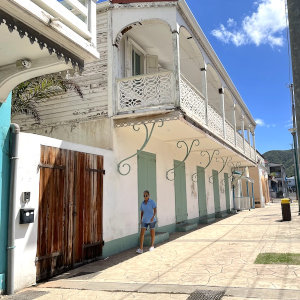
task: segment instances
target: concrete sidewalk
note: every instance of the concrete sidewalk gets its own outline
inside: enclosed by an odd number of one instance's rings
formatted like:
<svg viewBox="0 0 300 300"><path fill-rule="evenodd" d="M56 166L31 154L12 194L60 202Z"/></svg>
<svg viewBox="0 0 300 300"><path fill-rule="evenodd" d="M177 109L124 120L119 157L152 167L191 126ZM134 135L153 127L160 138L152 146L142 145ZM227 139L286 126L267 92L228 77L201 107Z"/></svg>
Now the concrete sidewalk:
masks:
<svg viewBox="0 0 300 300"><path fill-rule="evenodd" d="M253 263L259 253L270 252L285 252L300 253L300 218L297 214L298 205L296 201L292 205L292 222L281 222L281 208L279 203L272 203L265 208L242 212L207 226L203 226L192 232L181 236L177 234L173 235L173 240L157 247L154 252L146 252L141 255L135 255L135 248L102 261L98 261L78 268L39 285L22 291L18 294L4 299L152 299L246 299L250 298L259 299L300 299L300 265L258 265ZM196 290L200 291L194 297L190 296ZM205 298L202 296L210 294L211 298Z"/></svg>

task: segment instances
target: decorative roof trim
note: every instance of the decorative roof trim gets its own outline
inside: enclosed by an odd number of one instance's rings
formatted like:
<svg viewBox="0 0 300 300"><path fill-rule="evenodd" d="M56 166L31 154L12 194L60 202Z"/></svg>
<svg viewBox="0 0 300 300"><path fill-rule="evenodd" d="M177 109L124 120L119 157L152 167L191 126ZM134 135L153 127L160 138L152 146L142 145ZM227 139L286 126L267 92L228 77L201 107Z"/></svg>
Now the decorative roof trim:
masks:
<svg viewBox="0 0 300 300"><path fill-rule="evenodd" d="M83 70L84 66L84 61L77 57L67 50L59 45L55 43L43 35L31 28L27 25L20 21L14 18L10 15L0 9L0 27L2 23L6 25L8 29L11 33L15 30L18 32L20 37L23 38L26 36L29 40L31 44L38 43L42 51L44 47L48 49L49 54L52 55L54 52L59 60L64 59L66 64L71 63L74 69L79 71L80 74Z"/></svg>

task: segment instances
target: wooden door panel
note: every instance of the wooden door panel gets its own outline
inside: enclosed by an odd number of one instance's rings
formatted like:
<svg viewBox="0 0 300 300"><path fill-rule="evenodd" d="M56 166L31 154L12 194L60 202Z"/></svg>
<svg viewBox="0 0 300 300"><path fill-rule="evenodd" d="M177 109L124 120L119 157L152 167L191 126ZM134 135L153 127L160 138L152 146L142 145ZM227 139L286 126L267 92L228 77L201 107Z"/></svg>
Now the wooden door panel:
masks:
<svg viewBox="0 0 300 300"><path fill-rule="evenodd" d="M214 197L215 213L216 213L220 212L221 208L220 203L219 184L219 180L218 171L214 170L212 171L213 179L213 183Z"/></svg>
<svg viewBox="0 0 300 300"><path fill-rule="evenodd" d="M69 268L77 264L101 255L103 238L102 237L103 179L103 157L101 156L42 146L41 148L40 181L39 215L38 222L37 269L37 280L48 278L60 272L65 268Z"/></svg>
<svg viewBox="0 0 300 300"><path fill-rule="evenodd" d="M203 217L207 215L207 211L206 194L205 174L205 169L202 167L197 167L197 177L198 195L199 213L199 217Z"/></svg>
<svg viewBox="0 0 300 300"><path fill-rule="evenodd" d="M186 186L185 164L179 161L175 160L174 161L174 169L175 167L174 174L175 196L175 206L176 222L178 223L187 220L187 207Z"/></svg>

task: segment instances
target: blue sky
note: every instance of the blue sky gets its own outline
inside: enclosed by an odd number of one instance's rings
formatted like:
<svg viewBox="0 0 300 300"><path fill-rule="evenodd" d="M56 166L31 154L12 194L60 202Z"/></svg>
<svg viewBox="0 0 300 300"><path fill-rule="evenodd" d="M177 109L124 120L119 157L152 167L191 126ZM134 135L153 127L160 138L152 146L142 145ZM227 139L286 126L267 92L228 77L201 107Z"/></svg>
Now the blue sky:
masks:
<svg viewBox="0 0 300 300"><path fill-rule="evenodd" d="M289 64L286 21L285 16L285 0L277 0L186 0L194 15L239 92L255 120L259 119L256 129L256 147L262 153L271 150L285 150L291 148L292 138L288 130L291 126L291 113L290 96L288 85L292 79L289 79Z"/></svg>

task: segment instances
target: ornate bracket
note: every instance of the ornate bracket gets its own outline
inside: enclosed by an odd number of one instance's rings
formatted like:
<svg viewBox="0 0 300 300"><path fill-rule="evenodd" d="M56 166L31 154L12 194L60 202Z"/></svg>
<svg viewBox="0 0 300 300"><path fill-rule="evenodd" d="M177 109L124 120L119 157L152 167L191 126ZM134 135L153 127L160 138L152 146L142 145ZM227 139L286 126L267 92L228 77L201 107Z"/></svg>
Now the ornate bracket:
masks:
<svg viewBox="0 0 300 300"><path fill-rule="evenodd" d="M175 179L169 178L170 173L175 174L175 169L182 165L186 160L189 156L192 149L194 145L199 147L200 143L198 139L194 139L191 144L189 148L187 144L185 141L178 141L177 144L177 148L182 148L183 144L186 148L186 156L184 158L176 168L175 167L171 169L166 172L166 177L169 181L173 181Z"/></svg>
<svg viewBox="0 0 300 300"><path fill-rule="evenodd" d="M140 149L134 154L124 159L118 163L117 167L118 173L124 176L129 174L131 170L131 166L127 163L123 163L126 161L136 156L145 148L149 141L152 135L156 123L155 122L153 123L149 123L152 124L150 131L146 124L144 123L137 125L136 124L132 126L134 131L139 131L141 126L143 125L145 129L146 135L145 141L144 142ZM162 123L158 125L158 127L162 127L164 124L163 120L159 120L158 122ZM126 168L128 169L127 172L123 172L122 173L121 168Z"/></svg>
<svg viewBox="0 0 300 300"><path fill-rule="evenodd" d="M228 163L233 159L230 157L222 157L220 158L216 158L216 160L218 163L221 159L222 161L222 163L223 165L220 171L218 171L218 174L220 174L224 169L227 164ZM212 180L213 176L210 176L209 178L209 182L212 183L213 183Z"/></svg>
<svg viewBox="0 0 300 300"><path fill-rule="evenodd" d="M220 154L219 150L214 150L212 154L211 154L207 151L201 151L200 155L203 157L206 155L208 155L209 159L207 165L203 168L205 169L210 165L214 156L214 155L218 155ZM192 181L195 182L197 181L197 172L192 175Z"/></svg>

